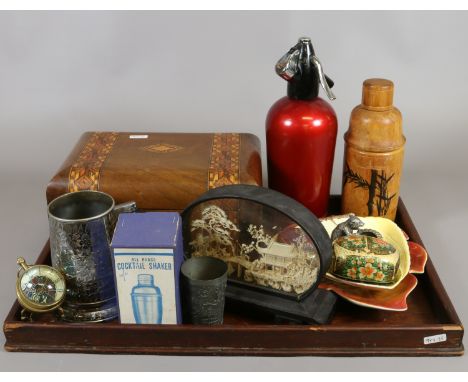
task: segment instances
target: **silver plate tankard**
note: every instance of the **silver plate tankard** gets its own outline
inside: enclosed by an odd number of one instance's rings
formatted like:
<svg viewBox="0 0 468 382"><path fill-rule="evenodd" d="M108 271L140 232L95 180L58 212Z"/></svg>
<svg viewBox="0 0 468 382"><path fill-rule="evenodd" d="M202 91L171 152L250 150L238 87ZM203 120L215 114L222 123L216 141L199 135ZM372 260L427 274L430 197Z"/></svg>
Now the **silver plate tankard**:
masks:
<svg viewBox="0 0 468 382"><path fill-rule="evenodd" d="M110 244L118 214L122 212L134 212L136 208L136 202L129 202L117 205L112 197L105 193L97 191L79 191L65 194L53 200L48 206L50 234L51 257L52 265L63 273L66 279L67 290L64 305L62 320L74 322L94 322L111 320L116 318L118 314Z"/></svg>

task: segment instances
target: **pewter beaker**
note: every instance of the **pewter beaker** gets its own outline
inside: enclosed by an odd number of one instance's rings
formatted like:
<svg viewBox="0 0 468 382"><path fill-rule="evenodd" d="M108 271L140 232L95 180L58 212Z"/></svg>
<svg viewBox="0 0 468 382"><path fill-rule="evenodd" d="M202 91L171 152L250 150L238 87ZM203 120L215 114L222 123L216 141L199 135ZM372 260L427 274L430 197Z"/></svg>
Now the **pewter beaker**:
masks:
<svg viewBox="0 0 468 382"><path fill-rule="evenodd" d="M108 194L97 191L79 191L60 196L52 201L48 206L50 234L51 257L52 265L58 269L66 276L67 291L65 301L62 307L64 312L62 318L67 321L78 322L94 322L111 320L118 316L111 252L110 245L117 216L121 212L133 212L137 209L135 202L124 203L116 206L113 198Z"/></svg>
<svg viewBox="0 0 468 382"><path fill-rule="evenodd" d="M225 292L227 280L227 266L225 262L219 259L212 257L202 256L200 257L193 257L184 262L181 267L182 285L182 295L184 322L196 324L223 324L225 300Z"/></svg>

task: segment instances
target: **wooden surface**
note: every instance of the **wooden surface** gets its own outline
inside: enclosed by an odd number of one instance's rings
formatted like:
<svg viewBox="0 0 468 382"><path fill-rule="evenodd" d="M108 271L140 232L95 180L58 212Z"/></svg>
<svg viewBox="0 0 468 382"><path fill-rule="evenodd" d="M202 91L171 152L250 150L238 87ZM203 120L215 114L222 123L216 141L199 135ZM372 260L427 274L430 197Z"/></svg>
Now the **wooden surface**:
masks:
<svg viewBox="0 0 468 382"><path fill-rule="evenodd" d="M418 275L419 284L408 299L408 312L393 312L373 310L356 306L343 300L339 301L334 319L327 325L276 325L271 318L253 311L246 312L233 305L227 306L224 325L217 326L171 325L123 325L116 322L97 324L71 324L53 321L51 317L43 316L39 322L23 322L19 320L20 309L16 301L4 323L4 332L6 337L5 350L11 351L62 352L201 355L264 355L293 356L315 355L346 356L373 356L377 355L404 356L424 356L429 355L454 356L463 354L463 327L430 259L424 275ZM414 242L422 242L401 200L398 209L398 222ZM447 341L424 346L424 337L446 333ZM48 263L49 248L47 243L38 259L38 263ZM336 211L340 200L333 198L332 209Z"/></svg>

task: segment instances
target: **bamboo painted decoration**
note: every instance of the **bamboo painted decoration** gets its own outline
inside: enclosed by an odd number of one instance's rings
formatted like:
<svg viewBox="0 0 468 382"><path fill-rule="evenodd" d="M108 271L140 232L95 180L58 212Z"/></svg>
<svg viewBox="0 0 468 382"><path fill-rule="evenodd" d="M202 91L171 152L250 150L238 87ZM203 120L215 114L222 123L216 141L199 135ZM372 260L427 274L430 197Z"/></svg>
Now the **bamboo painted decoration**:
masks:
<svg viewBox="0 0 468 382"><path fill-rule="evenodd" d="M405 138L402 133L402 119L400 111L393 104L393 82L383 79L368 79L363 83L362 103L352 110L349 129L345 136L345 150L343 172L342 213L354 213L358 216L381 216L394 220L397 208L404 153Z"/></svg>

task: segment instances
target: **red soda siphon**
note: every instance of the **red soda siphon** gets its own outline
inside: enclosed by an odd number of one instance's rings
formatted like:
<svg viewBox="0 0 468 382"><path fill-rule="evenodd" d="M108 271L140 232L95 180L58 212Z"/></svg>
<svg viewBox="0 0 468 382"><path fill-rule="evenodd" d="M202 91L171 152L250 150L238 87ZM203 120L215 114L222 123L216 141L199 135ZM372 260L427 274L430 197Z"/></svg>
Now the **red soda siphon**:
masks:
<svg viewBox="0 0 468 382"><path fill-rule="evenodd" d="M325 216L327 211L337 131L337 119L334 111L330 104L318 96L319 84L323 87L329 99L334 101L335 97L330 89L333 85L333 81L324 74L320 62L315 55L311 42L309 38L300 38L298 43L276 63L276 73L288 81L287 96L280 99L272 106L267 115L266 128L269 187L290 196L301 203L319 217Z"/></svg>

